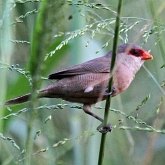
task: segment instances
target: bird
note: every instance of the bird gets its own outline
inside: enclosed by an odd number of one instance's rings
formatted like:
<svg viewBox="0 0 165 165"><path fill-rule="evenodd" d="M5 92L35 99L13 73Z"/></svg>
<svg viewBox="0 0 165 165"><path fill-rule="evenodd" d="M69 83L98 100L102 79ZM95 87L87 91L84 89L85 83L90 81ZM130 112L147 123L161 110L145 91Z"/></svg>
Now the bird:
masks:
<svg viewBox="0 0 165 165"><path fill-rule="evenodd" d="M58 71L48 76L48 79L53 80L57 80L43 89L37 91L37 98L60 98L67 101L72 102L83 104L83 108L84 112L91 116L92 116L103 123L103 119L91 111L91 107L98 102L107 99L108 95L115 96L125 91L129 87L135 76L137 72L138 72L145 61L153 59L153 56L147 51L142 48L136 44L132 43L128 43L119 45L116 51L116 59L114 68L112 72L110 72L110 68L112 55L112 50L105 55L80 64L74 65ZM30 100L31 94L29 93L7 101L6 100L5 105L18 104L25 102ZM112 91L108 93L108 89L109 79L113 76Z"/></svg>

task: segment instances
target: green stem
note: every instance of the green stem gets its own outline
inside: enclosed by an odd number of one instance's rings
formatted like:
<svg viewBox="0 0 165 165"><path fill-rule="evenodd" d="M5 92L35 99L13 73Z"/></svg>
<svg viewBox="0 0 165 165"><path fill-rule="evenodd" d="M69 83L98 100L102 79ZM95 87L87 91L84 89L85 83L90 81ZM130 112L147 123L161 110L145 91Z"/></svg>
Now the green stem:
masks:
<svg viewBox="0 0 165 165"><path fill-rule="evenodd" d="M27 115L29 115L28 118L27 138L26 145L26 156L25 154L26 159L25 164L28 165L32 164L31 162L31 158L33 146L33 140L32 136L34 120L37 113L35 109L35 108L37 104L37 93L36 91L40 83L39 78L41 74L42 67L42 62L44 58L46 48L45 43L45 36L46 22L48 6L48 0L44 0L40 2L39 10L35 25L35 27L33 33L32 44L31 51L31 55L29 63L29 68L32 78L32 96L31 100L30 105L31 112Z"/></svg>
<svg viewBox="0 0 165 165"><path fill-rule="evenodd" d="M0 2L0 17L1 21L0 26L0 60L2 63L6 63L9 64L10 62L12 52L13 48L13 46L10 40L13 36L12 29L10 25L12 16L12 14L10 11L10 7L9 2L10 4L9 0L4 1ZM2 116L6 114L5 109L3 109L3 104L5 99L7 87L7 70L5 70L0 72L1 79L0 82L1 91L0 92L0 116ZM0 133L2 130L2 132L4 131L5 123L4 121L0 120Z"/></svg>
<svg viewBox="0 0 165 165"><path fill-rule="evenodd" d="M119 0L118 5L116 20L115 29L113 45L112 54L112 58L110 68L110 74L112 74L115 63L116 57L116 53L118 40L120 24L120 16L122 4L122 0ZM101 139L99 155L98 165L102 165L104 156L104 151L105 145L106 135L107 134L103 133ZM108 96L107 100L106 101L104 117L103 125L107 125L108 123L108 119L109 111L111 103L111 96ZM108 92L109 92L109 94L112 89L113 77L111 77L109 81Z"/></svg>

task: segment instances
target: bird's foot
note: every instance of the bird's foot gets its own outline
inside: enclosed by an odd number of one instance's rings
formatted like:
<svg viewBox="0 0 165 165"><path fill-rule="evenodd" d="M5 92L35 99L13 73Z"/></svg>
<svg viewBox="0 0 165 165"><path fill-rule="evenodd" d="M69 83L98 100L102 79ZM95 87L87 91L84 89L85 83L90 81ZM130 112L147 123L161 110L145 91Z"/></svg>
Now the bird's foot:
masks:
<svg viewBox="0 0 165 165"><path fill-rule="evenodd" d="M115 92L115 88L113 86L112 89L109 93L108 88L106 90L104 94L106 96L113 95Z"/></svg>
<svg viewBox="0 0 165 165"><path fill-rule="evenodd" d="M100 133L104 134L108 132L111 132L112 131L112 127L111 124L104 125L103 123L101 124L97 127L97 129Z"/></svg>

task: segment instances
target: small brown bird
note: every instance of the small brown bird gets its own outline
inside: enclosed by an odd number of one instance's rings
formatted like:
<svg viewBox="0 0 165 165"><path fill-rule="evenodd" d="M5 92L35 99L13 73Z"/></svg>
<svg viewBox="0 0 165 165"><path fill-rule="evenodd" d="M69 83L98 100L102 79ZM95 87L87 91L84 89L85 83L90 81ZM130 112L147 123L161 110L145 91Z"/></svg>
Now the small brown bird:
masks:
<svg viewBox="0 0 165 165"><path fill-rule="evenodd" d="M149 60L153 58L148 52L144 50L140 47L134 44L123 44L118 47L116 54L117 53L115 66L113 72L113 88L112 86L113 91L110 93L107 92L109 79L112 75L110 75L110 70L111 52L107 53L105 56L94 59L81 64L76 65L51 74L48 78L52 80L57 80L56 82L49 86L44 89L38 91L38 98L44 98L42 97L51 98L61 98L70 102L74 102L83 104L83 108L84 112L90 115L103 122L103 119L98 116L90 111L92 105L107 98L108 94L114 96L126 90L127 89L144 62L144 61ZM22 103L27 101L31 98L31 94L27 94L10 100L5 103L6 105Z"/></svg>

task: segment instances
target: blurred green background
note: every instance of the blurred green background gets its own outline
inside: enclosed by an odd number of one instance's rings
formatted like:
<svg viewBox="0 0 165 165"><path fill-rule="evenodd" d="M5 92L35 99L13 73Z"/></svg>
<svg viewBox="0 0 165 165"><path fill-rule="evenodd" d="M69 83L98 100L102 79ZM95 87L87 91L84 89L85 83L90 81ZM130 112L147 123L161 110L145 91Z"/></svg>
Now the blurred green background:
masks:
<svg viewBox="0 0 165 165"><path fill-rule="evenodd" d="M41 0L6 0L0 2L0 88L0 164L5 165L22 164L43 165L47 164L52 165L96 165L98 161L101 134L95 130L100 123L82 111L80 105L69 103L59 99L43 99L39 101L34 114L31 110L29 103L7 107L2 106L5 100L30 92L32 88L31 74L30 69L33 47L35 43L41 44L40 47L41 56L40 60L36 58L37 65L41 70L40 83L38 83L38 88L43 87L53 82L46 79L48 75L61 68L86 61L93 58L104 55L107 52L112 49L113 37L117 6L118 0L107 0L93 1L87 0L81 1L47 0L46 15L43 24L44 31L41 35L42 40L36 40L35 35L35 26L37 18L40 13ZM165 94L165 0L123 0L119 43L135 42L153 54L155 60L145 63L145 68L142 68L129 88L126 92L112 99L112 105L109 120L114 127L113 131L107 135L104 159L104 165L117 165L121 164L126 165L138 164L147 165L164 165L165 159ZM97 104L93 109L98 115L103 116L105 102ZM31 149L27 149L29 144L31 144Z"/></svg>

